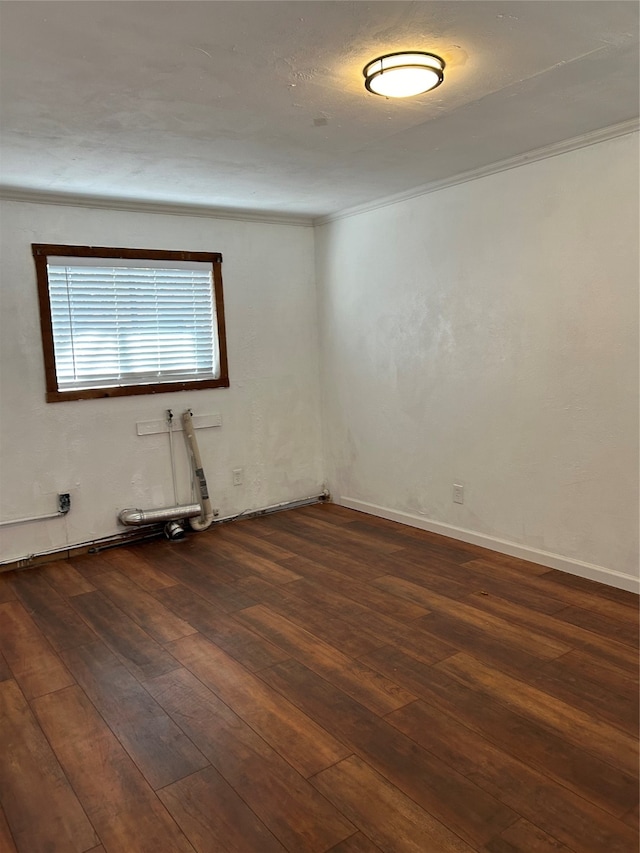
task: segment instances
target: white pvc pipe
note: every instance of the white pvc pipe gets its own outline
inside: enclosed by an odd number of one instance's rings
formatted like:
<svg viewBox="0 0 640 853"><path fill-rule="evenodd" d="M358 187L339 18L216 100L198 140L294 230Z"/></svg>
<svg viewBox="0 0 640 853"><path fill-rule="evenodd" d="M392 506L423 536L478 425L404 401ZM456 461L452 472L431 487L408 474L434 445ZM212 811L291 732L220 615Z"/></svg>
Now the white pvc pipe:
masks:
<svg viewBox="0 0 640 853"><path fill-rule="evenodd" d="M63 516L67 514L66 512L58 511L57 512L43 515L8 520L0 522L0 526L5 526L18 524L35 521L51 519Z"/></svg>
<svg viewBox="0 0 640 853"><path fill-rule="evenodd" d="M191 412L187 409L182 416L183 428L190 453L200 500L201 513L199 518L191 517L188 522L194 531L203 531L210 527L214 518L214 514L208 493L208 489L193 425Z"/></svg>
<svg viewBox="0 0 640 853"><path fill-rule="evenodd" d="M172 480L175 504L179 506L179 501L177 495L177 484L173 436L173 415L171 409L167 410L168 418L168 429L171 467L172 475Z"/></svg>

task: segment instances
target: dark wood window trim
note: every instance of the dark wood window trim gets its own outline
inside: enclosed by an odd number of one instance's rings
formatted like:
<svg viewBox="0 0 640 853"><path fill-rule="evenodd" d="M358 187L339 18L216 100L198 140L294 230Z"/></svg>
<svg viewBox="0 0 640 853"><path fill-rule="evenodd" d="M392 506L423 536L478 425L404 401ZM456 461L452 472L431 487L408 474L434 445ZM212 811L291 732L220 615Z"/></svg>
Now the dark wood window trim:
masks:
<svg viewBox="0 0 640 853"><path fill-rule="evenodd" d="M77 246L52 244L31 244L36 269L46 385L46 402L54 402L148 394L221 387L229 387L226 338L221 268L222 254L216 253ZM216 308L220 364L220 378L209 379L75 390L59 390L57 380L47 265L47 260L49 256L166 261L192 261L212 264L213 272L214 295Z"/></svg>

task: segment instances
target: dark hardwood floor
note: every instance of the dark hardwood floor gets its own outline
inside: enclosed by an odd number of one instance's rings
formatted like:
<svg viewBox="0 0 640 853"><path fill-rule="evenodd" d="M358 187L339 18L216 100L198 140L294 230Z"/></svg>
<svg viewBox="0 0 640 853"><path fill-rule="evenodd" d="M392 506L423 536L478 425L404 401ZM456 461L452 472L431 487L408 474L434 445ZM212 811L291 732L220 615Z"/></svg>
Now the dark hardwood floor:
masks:
<svg viewBox="0 0 640 853"><path fill-rule="evenodd" d="M177 543L159 540L0 576L0 850L24 853L173 853L273 853L409 851L416 853L637 853L638 842L638 597L490 551L326 504L228 524Z"/></svg>

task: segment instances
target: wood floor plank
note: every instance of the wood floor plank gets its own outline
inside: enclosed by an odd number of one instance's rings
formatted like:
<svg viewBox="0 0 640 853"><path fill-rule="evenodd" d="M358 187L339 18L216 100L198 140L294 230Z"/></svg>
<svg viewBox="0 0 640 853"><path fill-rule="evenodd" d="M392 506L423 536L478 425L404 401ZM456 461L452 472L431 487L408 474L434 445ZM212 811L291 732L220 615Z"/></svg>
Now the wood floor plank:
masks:
<svg viewBox="0 0 640 853"><path fill-rule="evenodd" d="M333 613L343 619L357 623L362 622L372 627L377 632L377 622L383 622L383 614L379 613L362 603L344 595L329 582L316 582L303 579L294 583L287 584L285 592L289 599L295 597L308 605L315 607L324 611Z"/></svg>
<svg viewBox="0 0 640 853"><path fill-rule="evenodd" d="M93 641L97 638L94 633L70 606L68 602L47 582L48 566L18 573L12 582L19 598L30 615L55 649L59 651Z"/></svg>
<svg viewBox="0 0 640 853"><path fill-rule="evenodd" d="M193 853L193 849L116 738L79 686L75 686L36 699L33 703L37 718L107 850L143 853Z"/></svg>
<svg viewBox="0 0 640 853"><path fill-rule="evenodd" d="M99 843L99 839L69 783L58 761L32 713L26 700L14 681L0 682L0 756L0 799L15 843L21 853L39 853L46 850L52 853L82 853Z"/></svg>
<svg viewBox="0 0 640 853"><path fill-rule="evenodd" d="M325 584L329 584L332 590L347 599L365 606L371 610L407 622L426 615L430 611L419 605L397 597L392 597L367 583L327 570L322 572L319 566L311 561L300 558L294 558L286 563L295 568L300 574L304 574L304 580L295 581L288 585L288 590L297 594L304 590L321 588Z"/></svg>
<svg viewBox="0 0 640 853"><path fill-rule="evenodd" d="M349 752L338 740L320 727L284 698L214 644L201 635L193 635L170 644L171 653L246 722L250 725L303 775L309 776L345 757Z"/></svg>
<svg viewBox="0 0 640 853"><path fill-rule="evenodd" d="M408 622L386 616L379 612L373 616L362 614L354 623L359 630L368 625L377 638L376 649L390 644L402 649L428 663L434 663L460 651L459 648L435 636L435 634L420 627L419 619ZM355 655L362 658L367 654Z"/></svg>
<svg viewBox="0 0 640 853"><path fill-rule="evenodd" d="M217 530L213 528L204 532L204 536L186 538L176 543L164 541L158 544L157 554L156 558L172 577L177 572L183 572L190 567L199 570L204 570L209 577L223 584L233 584L237 581L252 574L251 570L231 560L222 557L218 550L218 543Z"/></svg>
<svg viewBox="0 0 640 853"><path fill-rule="evenodd" d="M388 537L403 548L396 553L403 553L411 559L422 561L441 558L461 565L473 559L479 559L494 553L477 546L427 531L414 528L374 517L368 516L365 520L353 522L352 528L366 532L371 532L383 526Z"/></svg>
<svg viewBox="0 0 640 853"><path fill-rule="evenodd" d="M2 572L0 569L0 604L9 601L16 600L17 597L14 589L10 580L18 575L18 571L8 571Z"/></svg>
<svg viewBox="0 0 640 853"><path fill-rule="evenodd" d="M311 514L329 520L338 525L351 524L356 520L370 517L362 513L358 512L327 500L301 508L301 512Z"/></svg>
<svg viewBox="0 0 640 853"><path fill-rule="evenodd" d="M530 575L516 569L485 560L476 560L465 563L463 567L465 571L471 571L480 578L482 587L481 592L495 595L543 613L552 614L562 610L566 605L566 598L561 594L552 596L552 590L542 581L540 575Z"/></svg>
<svg viewBox="0 0 640 853"><path fill-rule="evenodd" d="M224 534L225 540L241 544L244 549L273 562L280 564L284 561L290 559L292 555L290 551L275 544L267 537L255 535L255 529L254 520L250 520L248 524L244 521L236 523L225 525L220 532Z"/></svg>
<svg viewBox="0 0 640 853"><path fill-rule="evenodd" d="M386 641L363 624L356 624L351 620L342 618L329 609L320 609L288 591L286 587L279 587L269 584L260 578L252 577L238 583L257 602L268 605L271 609L323 640L337 645L347 654L353 657L357 657L383 645Z"/></svg>
<svg viewBox="0 0 640 853"><path fill-rule="evenodd" d="M570 648L566 645L549 645L543 636L541 640L541 649L531 642L531 637L522 636L519 628L514 628L483 613L480 608L468 607L461 597L456 601L429 590L423 589L403 578L387 576L372 582L390 594L413 599L415 595L424 604L430 602L434 612L411 623L409 631L405 628L405 633L420 632L420 640L418 644L409 637L403 642L399 642L398 636L382 634L387 642L399 646L409 653L425 659L420 647L428 648L423 636L430 635L434 643L439 643L442 649L441 659L449 655L452 649L466 649L508 672L516 673L535 667L549 656L553 657Z"/></svg>
<svg viewBox="0 0 640 853"><path fill-rule="evenodd" d="M198 853L218 853L222 850L232 850L236 853L286 853L286 849L272 834L215 768L210 766L159 791L158 795Z"/></svg>
<svg viewBox="0 0 640 853"><path fill-rule="evenodd" d="M538 611L551 613L563 608L563 601L555 599L547 592L540 592L536 585L537 577L523 573L515 569L480 560L467 562L460 564L442 555L419 558L410 548L393 554L393 562L388 560L388 574L400 577L451 598L463 598L474 592L483 594L490 593L498 595ZM382 566L381 561L376 564Z"/></svg>
<svg viewBox="0 0 640 853"><path fill-rule="evenodd" d="M251 517L250 518L240 517L237 521L251 521L251 535L261 538L269 538L273 532L273 528L269 526L269 514L265 514Z"/></svg>
<svg viewBox="0 0 640 853"><path fill-rule="evenodd" d="M355 558L347 554L341 548L331 548L301 536L294 535L290 526L288 529L273 529L268 541L287 550L293 555L310 559L328 568L345 574L350 577L369 580L383 573L371 567L368 561ZM248 535L255 535L253 529Z"/></svg>
<svg viewBox="0 0 640 853"><path fill-rule="evenodd" d="M168 785L205 767L209 763L137 680L104 644L97 642L63 653L66 664L152 788L157 789Z"/></svg>
<svg viewBox="0 0 640 853"><path fill-rule="evenodd" d="M193 556L190 560L182 556L182 551L176 555L165 551L157 553L158 563L166 574L207 600L221 612L230 613L258 603L243 591L234 573L227 571L227 564L222 566L218 560L212 569L208 567L208 558L204 555L199 562Z"/></svg>
<svg viewBox="0 0 640 853"><path fill-rule="evenodd" d="M520 647L515 647L505 638L504 642L498 636L485 633L479 625L470 624L467 620L448 613L435 613L419 621L421 629L432 634L435 638L451 647L467 651L499 669L517 675L540 666L541 659Z"/></svg>
<svg viewBox="0 0 640 853"><path fill-rule="evenodd" d="M259 556L250 550L232 541L229 537L225 535L226 531L221 530L216 542L216 553L233 564L241 566L252 574L262 577L270 583L279 584L289 583L292 581L299 580L301 576L295 572L263 556Z"/></svg>
<svg viewBox="0 0 640 853"><path fill-rule="evenodd" d="M468 570L462 565L438 556L418 556L406 550L396 552L390 556L379 556L372 560L372 565L380 577L390 576L404 579L433 592L454 600L465 599L471 592L484 590L484 579L475 572Z"/></svg>
<svg viewBox="0 0 640 853"><path fill-rule="evenodd" d="M107 551L101 556L107 571L116 570L127 577L136 585L148 591L164 588L175 584L176 580L164 573L155 565L155 561L147 556L147 551L144 545L115 548Z"/></svg>
<svg viewBox="0 0 640 853"><path fill-rule="evenodd" d="M148 681L147 687L159 703L171 716L262 821L287 849L299 853L320 853L353 833L356 828L262 738L199 680L184 668Z"/></svg>
<svg viewBox="0 0 640 853"><path fill-rule="evenodd" d="M231 614L247 607L253 606L257 602L246 593L239 582L231 584L219 582L208 577L206 571L190 569L185 573L176 576L180 583L208 601L223 613Z"/></svg>
<svg viewBox="0 0 640 853"><path fill-rule="evenodd" d="M584 853L631 853L637 843L634 833L619 820L519 761L439 710L420 701L391 714L388 719L419 743L492 793L544 832Z"/></svg>
<svg viewBox="0 0 640 853"><path fill-rule="evenodd" d="M493 698L485 694L481 697L475 692L436 668L427 666L405 654L399 649L389 647L378 651L367 658L368 662L382 672L391 675L426 701L454 720L482 735L496 746L598 806L616 816L621 816L639 799L638 778L621 771L535 722L529 714L523 716L502 704L500 695Z"/></svg>
<svg viewBox="0 0 640 853"><path fill-rule="evenodd" d="M488 843L485 847L486 853L572 853L571 849L523 818L502 832L500 836Z"/></svg>
<svg viewBox="0 0 640 853"><path fill-rule="evenodd" d="M490 618L480 609L471 604L459 601L454 601L401 578L386 577L377 579L372 583L378 588L387 590L392 594L418 601L433 613L416 621L418 626L429 625L435 616L446 616L461 622L476 630L479 634L500 640L504 644L508 644L512 649L542 659L552 659L571 650L570 646L523 627L515 628L505 621L495 616Z"/></svg>
<svg viewBox="0 0 640 853"><path fill-rule="evenodd" d="M159 644L100 592L97 591L76 596L71 601L73 607L91 627L95 633L119 658L130 671L141 680L170 671L179 665Z"/></svg>
<svg viewBox="0 0 640 853"><path fill-rule="evenodd" d="M425 751L412 740L298 662L290 661L260 672L260 677L271 684L321 725L329 725L352 750L422 808L447 826L456 826L456 832L472 845L481 845L517 819L518 815L434 755Z"/></svg>
<svg viewBox="0 0 640 853"><path fill-rule="evenodd" d="M402 525L396 524L394 528L388 528L380 529L376 524L366 524L366 516L359 518L354 515L353 510L349 515L339 518L332 514L328 514L325 507L320 507L315 511L310 507L306 513L305 521L313 526L318 530L328 530L332 528L341 536L348 537L353 543L367 543L367 554L371 549L377 554L393 554L406 548L408 543L406 538L402 534Z"/></svg>
<svg viewBox="0 0 640 853"><path fill-rule="evenodd" d="M327 853L381 853L380 848L377 846L361 832L357 832L349 838L331 848Z"/></svg>
<svg viewBox="0 0 640 853"><path fill-rule="evenodd" d="M575 669L573 659L566 660L564 656L553 661L546 662L529 674L528 681L533 685L561 700L578 707L594 716L620 728L632 736L637 735L639 728L639 709L637 684L632 684L633 690L623 693L622 687L619 691L612 691L611 687L580 673Z"/></svg>
<svg viewBox="0 0 640 853"><path fill-rule="evenodd" d="M155 592L156 597L170 609L252 672L286 659L290 656L280 648L247 628L232 616L218 611L206 600L181 584Z"/></svg>
<svg viewBox="0 0 640 853"><path fill-rule="evenodd" d="M10 601L0 605L0 651L27 699L71 685L75 681L19 601Z"/></svg>
<svg viewBox="0 0 640 853"><path fill-rule="evenodd" d="M585 678L596 683L609 691L612 695L620 696L628 700L638 699L638 687L640 680L640 671L633 673L618 668L610 661L604 662L590 652L575 649L555 661L556 667L565 669L567 677Z"/></svg>
<svg viewBox="0 0 640 853"><path fill-rule="evenodd" d="M420 530L412 526L407 525L381 517L358 511L352 511L347 508L331 504L331 508L337 506L345 513L350 513L351 522L350 527L365 532L383 532L389 539L402 547L406 547L415 543L427 545L432 541L429 537L427 531ZM445 540L455 546L465 544L452 539ZM472 559L468 556L469 552L465 550L466 559ZM477 556L477 552L473 551L473 555Z"/></svg>
<svg viewBox="0 0 640 853"><path fill-rule="evenodd" d="M515 627L524 626L566 644L570 650L578 650L587 652L605 665L612 665L624 672L628 678L638 679L638 655L633 649L608 637L604 637L585 629L560 620L553 616L533 612L527 608L492 596L482 596L470 595L469 601L473 600L475 607L484 610L486 614L499 617Z"/></svg>
<svg viewBox="0 0 640 853"><path fill-rule="evenodd" d="M579 708L557 699L522 680L513 678L478 661L466 653L460 653L437 663L436 667L475 691L480 696L486 695L497 699L511 709L533 719L541 725L557 733L568 741L587 750L603 760L631 775L637 773L638 761L637 740L618 729L593 717Z"/></svg>
<svg viewBox="0 0 640 853"><path fill-rule="evenodd" d="M550 581L554 584L558 584L564 587L570 587L582 591L590 593L600 598L604 598L631 607L634 611L638 611L638 595L629 591L602 584L579 576L556 570L549 570L544 575L545 579Z"/></svg>
<svg viewBox="0 0 640 853"><path fill-rule="evenodd" d="M622 620L616 617L577 607L569 607L554 616L557 620L561 620L609 638L612 638L633 648L638 650L639 643L638 624L636 619ZM620 610L629 611L630 609L623 605L616 605Z"/></svg>
<svg viewBox="0 0 640 853"><path fill-rule="evenodd" d="M299 661L375 713L385 714L414 700L415 696L392 681L359 661L355 661L332 646L325 643L263 605L259 605L239 612L236 618L286 651L288 655Z"/></svg>
<svg viewBox="0 0 640 853"><path fill-rule="evenodd" d="M131 584L128 579L117 571L103 573L95 578L95 584L107 598L159 643L167 643L196 632L194 627L167 609L158 599L147 592ZM164 587L170 589L174 587Z"/></svg>
<svg viewBox="0 0 640 853"><path fill-rule="evenodd" d="M623 818L624 822L628 825L633 828L636 833L638 833L640 826L640 803L637 802L633 809L630 810Z"/></svg>
<svg viewBox="0 0 640 853"><path fill-rule="evenodd" d="M17 853L14 841L3 809L0 804L0 849L1 853Z"/></svg>
<svg viewBox="0 0 640 853"><path fill-rule="evenodd" d="M326 519L300 512L295 519L296 530L301 530L311 539L333 547L337 545L341 548L355 548L357 554L392 554L402 548L394 542L386 535L377 531L360 532L352 525L345 525L336 530L336 526ZM289 522L291 518L288 514L282 514L279 518Z"/></svg>
<svg viewBox="0 0 640 853"><path fill-rule="evenodd" d="M278 547L278 551L282 556L278 560L278 564L284 567L289 567L291 571L298 575L297 581L307 577L318 581L325 581L330 584L339 578L345 578L345 575L341 574L308 559L293 554ZM266 540L253 537L250 542L254 542L259 546L262 544L268 544L270 548L277 548ZM287 589L291 585L287 584Z"/></svg>
<svg viewBox="0 0 640 853"><path fill-rule="evenodd" d="M212 583L224 585L235 582L238 578L238 572L226 569L226 561L213 558L204 543L208 535L205 531L205 536L199 537L196 544L188 538L169 543L161 540L154 544L153 561L153 567L161 573L160 577L167 578L175 583L180 582L192 572L205 572ZM146 551L141 548L131 549L140 560L144 560ZM121 566L115 565L114 568L126 574ZM120 549L116 549L111 555L117 554Z"/></svg>
<svg viewBox="0 0 640 853"><path fill-rule="evenodd" d="M383 530L386 536L406 550L414 550L417 556L443 556L460 564L473 559L479 559L485 556L491 556L495 553L476 545L451 538L371 515L360 513L351 525L354 529L365 532L373 532Z"/></svg>
<svg viewBox="0 0 640 853"><path fill-rule="evenodd" d="M6 660L0 651L0 681L4 681L9 679L13 677L13 676Z"/></svg>
<svg viewBox="0 0 640 853"><path fill-rule="evenodd" d="M464 568L483 572L488 579L493 578L497 575L503 578L510 585L505 587L496 586L494 592L500 597L506 598L504 591L510 592L523 585L532 596L530 600L524 599L520 601L516 598L511 598L514 602L523 604L541 612L554 612L536 605L535 593L542 602L550 601L557 610L561 609L558 604L594 611L624 625L638 633L638 609L612 600L601 594L599 589L592 591L582 591L571 586L556 584L549 580L547 574L535 576L523 577L522 572L485 560L479 560L466 563Z"/></svg>
<svg viewBox="0 0 640 853"><path fill-rule="evenodd" d="M392 850L401 853L423 853L427 850L436 850L440 853L473 853L473 848L423 810L358 757L352 756L325 770L313 778L313 783L325 796L336 804L356 826L384 850Z"/></svg>
<svg viewBox="0 0 640 853"><path fill-rule="evenodd" d="M60 560L46 565L46 569L44 576L51 587L62 596L67 598L76 595L95 590L95 586L79 572L71 562L67 560Z"/></svg>
<svg viewBox="0 0 640 853"><path fill-rule="evenodd" d="M74 568L83 576L91 582L91 577L109 569L104 560L104 556L108 551L105 552L91 553L84 555L75 556L72 561Z"/></svg>

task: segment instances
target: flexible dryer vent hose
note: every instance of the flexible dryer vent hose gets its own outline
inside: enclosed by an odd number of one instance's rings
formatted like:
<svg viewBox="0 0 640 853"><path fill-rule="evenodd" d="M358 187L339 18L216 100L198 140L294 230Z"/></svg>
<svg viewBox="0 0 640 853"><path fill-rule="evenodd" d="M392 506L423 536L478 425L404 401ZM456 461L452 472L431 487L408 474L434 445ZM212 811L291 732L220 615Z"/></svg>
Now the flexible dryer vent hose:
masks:
<svg viewBox="0 0 640 853"><path fill-rule="evenodd" d="M214 515L210 499L208 494L208 490L194 428L190 411L186 410L182 416L183 427L191 458L198 491L201 510L200 517L189 517L189 525L196 531L203 531L210 527L214 519Z"/></svg>
<svg viewBox="0 0 640 853"><path fill-rule="evenodd" d="M198 504L192 504L158 509L144 510L136 508L131 508L123 509L119 514L118 518L122 524L130 526L152 524L165 522L187 518L191 516L200 516L202 507Z"/></svg>

